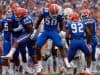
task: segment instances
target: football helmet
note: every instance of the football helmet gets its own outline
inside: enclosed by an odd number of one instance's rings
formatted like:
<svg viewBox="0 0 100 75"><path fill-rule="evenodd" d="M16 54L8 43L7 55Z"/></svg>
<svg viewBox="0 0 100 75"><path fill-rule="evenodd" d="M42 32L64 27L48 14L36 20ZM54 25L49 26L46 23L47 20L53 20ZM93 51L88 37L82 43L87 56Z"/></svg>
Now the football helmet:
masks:
<svg viewBox="0 0 100 75"><path fill-rule="evenodd" d="M49 12L51 16L57 16L59 12L59 5L55 4L50 4L49 8Z"/></svg>
<svg viewBox="0 0 100 75"><path fill-rule="evenodd" d="M73 13L73 9L71 8L66 8L65 7L64 12L65 19L69 19L69 16Z"/></svg>
<svg viewBox="0 0 100 75"><path fill-rule="evenodd" d="M58 6L59 12L57 13L61 13L63 10L63 9L59 4Z"/></svg>
<svg viewBox="0 0 100 75"><path fill-rule="evenodd" d="M73 12L70 16L70 20L72 21L76 21L80 20L79 15L77 12Z"/></svg>
<svg viewBox="0 0 100 75"><path fill-rule="evenodd" d="M26 16L26 12L27 12L25 8L22 8L20 7L16 9L16 13L15 13L17 17L21 19L25 17Z"/></svg>

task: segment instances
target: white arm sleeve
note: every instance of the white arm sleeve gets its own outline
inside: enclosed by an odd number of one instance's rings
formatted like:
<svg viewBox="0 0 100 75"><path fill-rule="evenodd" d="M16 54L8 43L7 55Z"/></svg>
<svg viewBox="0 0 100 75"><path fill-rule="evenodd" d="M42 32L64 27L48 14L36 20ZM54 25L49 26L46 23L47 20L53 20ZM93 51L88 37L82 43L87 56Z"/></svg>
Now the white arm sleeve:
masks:
<svg viewBox="0 0 100 75"><path fill-rule="evenodd" d="M32 39L36 36L37 32L37 30L35 28L32 34L31 33L30 39Z"/></svg>
<svg viewBox="0 0 100 75"><path fill-rule="evenodd" d="M17 26L19 27L13 29L14 33L15 32L19 31L23 29L22 25Z"/></svg>

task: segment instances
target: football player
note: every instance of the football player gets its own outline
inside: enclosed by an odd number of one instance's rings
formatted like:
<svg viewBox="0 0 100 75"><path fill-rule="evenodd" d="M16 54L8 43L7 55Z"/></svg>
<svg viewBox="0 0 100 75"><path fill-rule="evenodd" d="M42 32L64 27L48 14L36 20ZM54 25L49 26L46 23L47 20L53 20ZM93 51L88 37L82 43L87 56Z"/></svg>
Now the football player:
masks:
<svg viewBox="0 0 100 75"><path fill-rule="evenodd" d="M4 36L3 49L3 55L6 55L10 50L12 42L12 32L10 31L12 31L10 26L11 22L12 21L8 19L4 19L2 22L2 26L4 31ZM9 64L11 65L9 66L11 70L12 65L11 61L8 65L8 60L7 59L3 59L2 64L3 62L2 67L2 75L6 75L6 73L8 70L7 69ZM18 3L17 3L13 3L11 4L14 10L15 9L20 6L19 5ZM10 75L13 75L14 74L13 69L13 67L11 71L9 71Z"/></svg>
<svg viewBox="0 0 100 75"><path fill-rule="evenodd" d="M65 8L64 11L64 22L65 24L69 22L71 20L69 18L72 13L74 12L72 8ZM68 48L67 44L68 46L69 44L69 40L66 39L66 44L67 42L66 47ZM64 36L65 39L66 33L64 33L63 37Z"/></svg>
<svg viewBox="0 0 100 75"><path fill-rule="evenodd" d="M7 19L3 19L1 22L2 29L4 30L4 34L3 39L4 39L3 44L3 55L5 55L10 51L11 43L11 32L9 30L8 23ZM9 66L8 60L4 59L2 61L2 75L6 75L8 71L8 64Z"/></svg>
<svg viewBox="0 0 100 75"><path fill-rule="evenodd" d="M66 66L68 66L68 62L66 57L66 53L63 49L62 42L61 41L61 37L59 36L58 29L57 28L59 23L60 28L59 26L60 30L60 33L64 32L62 31L63 29L63 14L61 13L59 13L59 8L57 4L50 4L49 8L43 8L41 12L37 21L36 22L35 31L36 33L43 18L44 20L44 30L38 38L37 39L36 44L35 48L36 47L38 58L38 64L40 64L41 69L39 68L37 69L40 69L40 72L42 68L41 63L41 50L42 46L46 43L47 39L52 39L53 43L60 48L61 55L64 59L65 63L66 61Z"/></svg>
<svg viewBox="0 0 100 75"><path fill-rule="evenodd" d="M8 28L9 29L10 28L11 38L9 42L10 42L10 44L12 44L14 38L21 34L19 34L20 32L19 31L21 30L21 27L19 27L17 28L18 25L20 24L18 22L16 19L14 15L15 14L15 10L17 7L20 7L20 5L17 3L16 2L13 2L11 3L11 12L10 12L12 15L8 15L8 17L7 17L7 21L9 25L6 26L6 30ZM18 70L18 65L19 65L19 58L18 57L19 56L19 52L18 51L15 52L14 56L12 57L15 58L13 60L10 60L10 62L9 62L9 74L12 75L14 74L14 68L13 68L14 67L14 62L16 66L15 67L16 70L15 71ZM9 43L7 46L9 46L9 47L6 47L6 43L5 42L3 46L4 48L7 48L7 49L3 49L3 51L6 51L6 50L10 49ZM7 33L4 33L5 35L7 35ZM14 29L11 27L14 26ZM8 37L8 36L4 36L4 37ZM7 60L7 59L3 59L3 60ZM16 33L18 31L18 33ZM5 39L4 39L5 40ZM22 48L21 48L22 49ZM9 52L9 51L8 51ZM4 52L5 53L5 52ZM7 61L6 61L7 62ZM3 71L2 71L3 72ZM15 72L16 73L16 72ZM3 74L3 73L2 74Z"/></svg>
<svg viewBox="0 0 100 75"><path fill-rule="evenodd" d="M74 12L72 8L65 8L64 11L64 20L66 24L69 20L70 15Z"/></svg>
<svg viewBox="0 0 100 75"><path fill-rule="evenodd" d="M33 33L33 23L31 17L28 15L26 15L26 9L19 7L18 9L17 7L15 14L19 20L19 24L22 25L23 28L22 29L21 35L16 38L13 43L12 47L10 51L6 56L1 56L5 59L12 59L12 57L16 50L16 47L17 49L21 42L22 43L23 42L22 46L25 48L24 46L27 46L29 50L29 54L30 53L29 55L32 57L33 57L34 54L33 53L34 51L31 45L32 45L32 43L29 38L29 36L31 36L32 31ZM26 68L27 64L24 64L24 68ZM33 59L34 58L32 58L32 59ZM34 62L35 64L35 61Z"/></svg>
<svg viewBox="0 0 100 75"><path fill-rule="evenodd" d="M14 2L12 2L11 5L11 10L12 12L10 16L8 16L8 19L12 20L11 25L12 23L12 31L13 41L12 39L13 42L20 36L22 32L22 28L23 28L21 24L19 23L19 19L17 18L15 14L16 12L16 8L20 7L18 3ZM25 42L21 42L18 47L16 51L13 56L13 60L10 60L15 63L15 73L18 75L17 73L19 73L16 71L19 71L19 65L20 67L19 58L19 51L21 53L23 65L21 66L23 66L23 70L26 70L24 71L30 73L30 71L27 64L26 51L26 46ZM13 64L13 63L12 62L12 64Z"/></svg>
<svg viewBox="0 0 100 75"><path fill-rule="evenodd" d="M94 69L94 67L96 65L95 58L96 47L97 45L96 30L96 22L92 15L90 10L88 9L83 9L81 13L82 20L85 20L88 27L92 33L92 38L89 38L87 35L87 42L90 47L90 50L92 58L91 68ZM94 64L95 64L94 66L93 63ZM92 46L92 47L91 48L91 46ZM91 51L91 49L92 49L92 50Z"/></svg>
<svg viewBox="0 0 100 75"><path fill-rule="evenodd" d="M78 49L79 51L79 49L83 51L86 56L90 58L90 53L88 48L84 40L84 33L88 34L90 37L92 35L88 28L86 26L85 22L81 21L79 17L79 14L75 12L70 15L70 19L71 21L70 22L66 24L66 38L69 39L70 39L70 41L68 55L69 62L71 62L73 59L77 51ZM91 62L89 60L87 63L87 69L91 68L90 67L89 63Z"/></svg>

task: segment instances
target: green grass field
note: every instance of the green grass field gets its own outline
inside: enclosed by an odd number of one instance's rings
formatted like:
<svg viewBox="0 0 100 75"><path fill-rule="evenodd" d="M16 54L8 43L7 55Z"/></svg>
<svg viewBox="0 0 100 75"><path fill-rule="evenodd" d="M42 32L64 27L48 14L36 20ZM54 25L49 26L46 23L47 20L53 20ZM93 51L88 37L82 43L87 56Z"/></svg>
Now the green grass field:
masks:
<svg viewBox="0 0 100 75"><path fill-rule="evenodd" d="M49 75L59 75L61 74L52 73ZM96 75L100 75L100 71L99 73L96 73ZM68 75L67 73L66 75ZM92 75L93 75L93 74L92 73Z"/></svg>
<svg viewBox="0 0 100 75"><path fill-rule="evenodd" d="M100 75L100 71L99 73L96 73L96 75Z"/></svg>

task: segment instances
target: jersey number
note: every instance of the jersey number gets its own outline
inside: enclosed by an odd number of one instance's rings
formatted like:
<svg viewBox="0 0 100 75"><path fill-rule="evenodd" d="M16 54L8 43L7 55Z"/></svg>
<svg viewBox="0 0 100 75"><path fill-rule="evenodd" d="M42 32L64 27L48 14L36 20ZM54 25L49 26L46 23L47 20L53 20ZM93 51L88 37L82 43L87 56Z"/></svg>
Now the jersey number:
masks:
<svg viewBox="0 0 100 75"><path fill-rule="evenodd" d="M8 31L8 23L5 23L4 26L4 31Z"/></svg>
<svg viewBox="0 0 100 75"><path fill-rule="evenodd" d="M46 25L56 25L57 24L57 20L55 18L53 19L47 18L45 19Z"/></svg>
<svg viewBox="0 0 100 75"><path fill-rule="evenodd" d="M77 23L79 24L71 24L72 31L73 33L84 32L83 28L83 24L81 23Z"/></svg>

